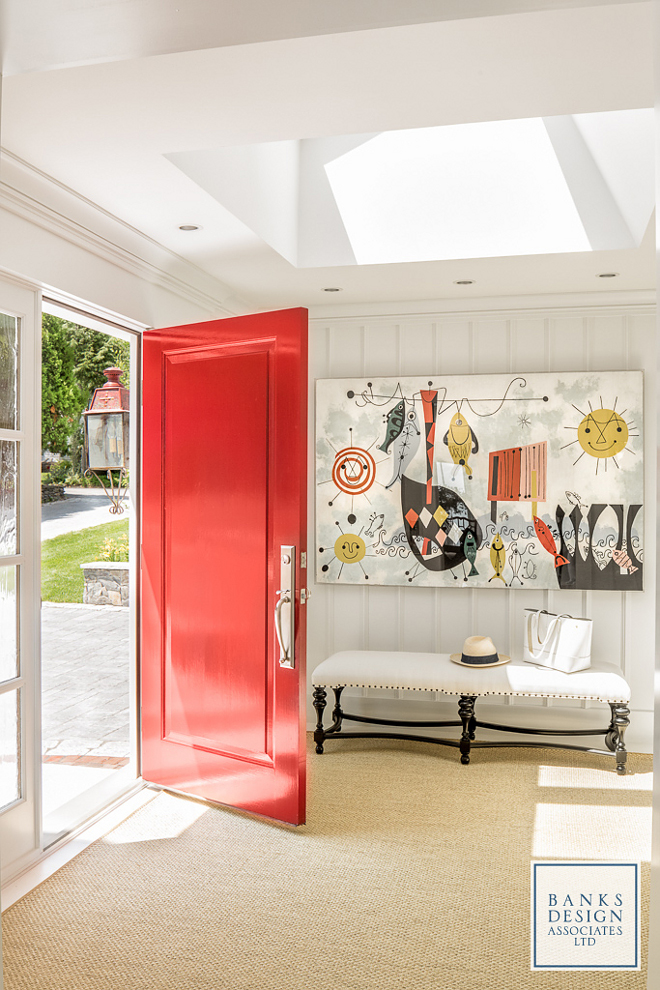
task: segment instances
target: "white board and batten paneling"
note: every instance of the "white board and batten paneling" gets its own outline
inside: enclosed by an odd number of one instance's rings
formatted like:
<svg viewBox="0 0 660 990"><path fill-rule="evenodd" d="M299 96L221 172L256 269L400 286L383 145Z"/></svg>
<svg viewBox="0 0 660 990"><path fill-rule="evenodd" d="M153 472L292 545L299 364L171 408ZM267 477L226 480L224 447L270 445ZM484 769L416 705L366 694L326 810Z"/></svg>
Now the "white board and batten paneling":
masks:
<svg viewBox="0 0 660 990"><path fill-rule="evenodd" d="M607 306L528 310L521 307L503 312L311 319L310 326L310 506L314 504L314 381L318 379L374 376L511 373L567 371L643 370L644 374L645 441L645 505L655 505L655 311L650 305ZM308 673L334 651L345 649L378 649L441 652L458 651L467 635L491 635L501 653L521 653L524 608L537 607L593 618L593 657L618 663L632 687L631 722L627 740L630 750L652 752L655 598L655 520L649 511L644 518L645 588L643 592L557 591L457 588L417 588L314 584L311 565L308 580L313 593L308 605ZM524 724L585 727L586 723L600 725L609 720L609 710L596 703L501 699L504 719ZM451 717L454 702L428 695L365 690L352 692L351 710L394 718L404 710L408 718ZM315 547L314 520L310 512L309 551ZM313 725L316 718L310 704L307 724Z"/></svg>

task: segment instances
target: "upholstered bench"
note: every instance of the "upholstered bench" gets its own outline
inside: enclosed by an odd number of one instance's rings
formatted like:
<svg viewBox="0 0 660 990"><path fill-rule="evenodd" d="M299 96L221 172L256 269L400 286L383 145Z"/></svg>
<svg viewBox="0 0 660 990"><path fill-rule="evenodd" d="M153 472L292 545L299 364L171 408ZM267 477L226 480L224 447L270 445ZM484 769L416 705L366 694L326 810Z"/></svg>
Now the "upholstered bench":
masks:
<svg viewBox="0 0 660 990"><path fill-rule="evenodd" d="M506 746L553 746L615 756L617 773L624 774L627 754L623 736L629 723L630 687L614 664L598 663L585 670L568 674L516 660L502 666L486 668L469 668L452 662L446 654L368 651L346 651L333 654L313 671L314 703L318 720L314 736L317 753L322 753L325 740L340 735L345 738L369 737L415 739L459 748L461 764L469 764L471 748ZM502 696L589 700L610 704L611 720L605 728L575 730L530 728L480 721L474 713L477 697ZM353 687L435 692L459 697L457 721L417 721L382 719L346 713L341 707L341 695L344 687ZM550 736L603 736L607 750L561 743L474 741L478 727L517 733ZM342 732L342 724L345 720L379 725L424 728L462 725L461 740L388 732ZM331 724L327 729L322 725L328 687L333 689L335 700Z"/></svg>

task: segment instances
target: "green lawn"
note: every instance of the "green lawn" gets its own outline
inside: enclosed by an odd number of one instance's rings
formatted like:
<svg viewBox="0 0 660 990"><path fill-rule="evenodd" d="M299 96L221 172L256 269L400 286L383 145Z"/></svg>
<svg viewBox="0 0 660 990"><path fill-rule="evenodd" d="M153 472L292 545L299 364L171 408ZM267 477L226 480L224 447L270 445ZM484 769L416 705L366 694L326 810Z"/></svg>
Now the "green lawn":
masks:
<svg viewBox="0 0 660 990"><path fill-rule="evenodd" d="M79 564L94 561L106 537L117 538L128 534L128 519L95 526L78 532L69 533L42 542L42 600L52 602L83 602L83 573Z"/></svg>

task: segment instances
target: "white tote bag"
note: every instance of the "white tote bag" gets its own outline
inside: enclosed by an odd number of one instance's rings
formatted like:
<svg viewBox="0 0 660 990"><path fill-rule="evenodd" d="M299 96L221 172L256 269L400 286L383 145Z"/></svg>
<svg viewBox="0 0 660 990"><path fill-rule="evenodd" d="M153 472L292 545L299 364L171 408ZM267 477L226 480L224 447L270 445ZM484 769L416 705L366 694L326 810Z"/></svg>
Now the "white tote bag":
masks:
<svg viewBox="0 0 660 990"><path fill-rule="evenodd" d="M542 666L546 666L567 673L575 672L589 667L591 662L592 619L576 618L569 615L555 615L543 610L525 609L525 639L523 653L523 660Z"/></svg>

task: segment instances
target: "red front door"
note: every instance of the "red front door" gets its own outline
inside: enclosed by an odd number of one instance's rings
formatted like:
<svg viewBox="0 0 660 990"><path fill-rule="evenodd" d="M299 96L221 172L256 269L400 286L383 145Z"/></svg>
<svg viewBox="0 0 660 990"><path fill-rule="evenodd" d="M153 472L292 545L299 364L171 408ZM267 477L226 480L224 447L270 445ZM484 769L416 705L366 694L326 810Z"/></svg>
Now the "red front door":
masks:
<svg viewBox="0 0 660 990"><path fill-rule="evenodd" d="M143 476L141 640L142 770L144 780L297 825L305 821L305 605L301 606L300 591L308 582L300 559L306 548L307 313L298 309L145 332L143 351ZM282 582L287 557L292 557L295 642L291 649L290 609ZM276 636L276 610L283 647Z"/></svg>

